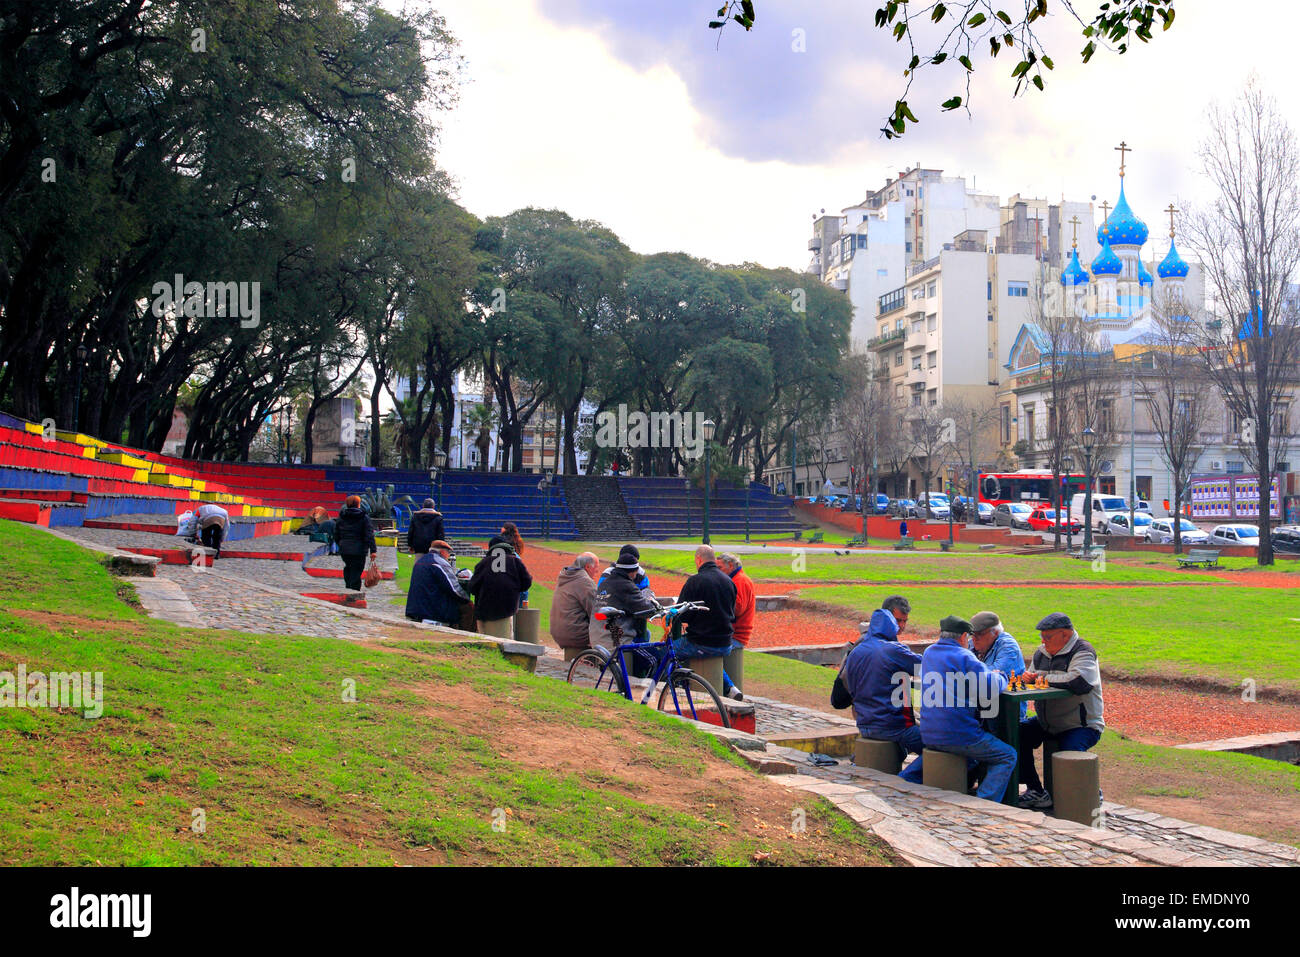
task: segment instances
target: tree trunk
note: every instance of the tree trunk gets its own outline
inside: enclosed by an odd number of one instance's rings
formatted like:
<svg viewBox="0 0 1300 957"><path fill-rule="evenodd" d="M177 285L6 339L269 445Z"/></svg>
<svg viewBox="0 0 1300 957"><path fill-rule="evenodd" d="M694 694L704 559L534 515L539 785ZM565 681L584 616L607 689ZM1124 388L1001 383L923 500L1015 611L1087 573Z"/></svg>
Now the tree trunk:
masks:
<svg viewBox="0 0 1300 957"><path fill-rule="evenodd" d="M382 466L381 453L381 424L379 406L380 391L382 387L381 378L376 370L376 379L370 395L371 431L371 465L377 468Z"/></svg>

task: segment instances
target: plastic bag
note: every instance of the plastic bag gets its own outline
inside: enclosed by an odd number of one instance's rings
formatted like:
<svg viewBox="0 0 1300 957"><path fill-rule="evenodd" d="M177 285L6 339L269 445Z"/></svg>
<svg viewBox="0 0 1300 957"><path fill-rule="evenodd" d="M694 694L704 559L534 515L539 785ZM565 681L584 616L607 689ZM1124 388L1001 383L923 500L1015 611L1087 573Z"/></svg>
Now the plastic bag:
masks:
<svg viewBox="0 0 1300 957"><path fill-rule="evenodd" d="M188 510L177 517L177 535L184 537L192 537L197 534L197 525L198 521L193 511Z"/></svg>

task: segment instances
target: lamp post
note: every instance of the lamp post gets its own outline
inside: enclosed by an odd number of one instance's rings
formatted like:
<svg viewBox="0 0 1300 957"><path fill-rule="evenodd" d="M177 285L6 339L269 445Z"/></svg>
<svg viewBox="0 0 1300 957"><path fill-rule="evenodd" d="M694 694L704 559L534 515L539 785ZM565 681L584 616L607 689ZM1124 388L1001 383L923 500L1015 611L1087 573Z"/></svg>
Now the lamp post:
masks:
<svg viewBox="0 0 1300 957"><path fill-rule="evenodd" d="M750 543L750 477L747 475L745 479L745 540L747 544Z"/></svg>
<svg viewBox="0 0 1300 957"><path fill-rule="evenodd" d="M684 488L686 495L686 510L687 538L693 537L691 519L691 502L690 498L692 487L691 480L688 478L684 480Z"/></svg>
<svg viewBox="0 0 1300 957"><path fill-rule="evenodd" d="M948 543L950 550L954 542L953 519L953 506L955 494L955 484L950 478L948 484L949 499L948 506Z"/></svg>
<svg viewBox="0 0 1300 957"><path fill-rule="evenodd" d="M704 500L703 511L703 533L702 540L703 544L710 544L709 523L709 504L711 453L710 448L716 429L716 424L710 419L706 419L703 424L703 434L705 442Z"/></svg>
<svg viewBox="0 0 1300 957"><path fill-rule="evenodd" d="M88 354L88 348L82 343L76 349L77 364L74 403L74 432L80 432L79 408L81 393L82 368L85 364Z"/></svg>
<svg viewBox="0 0 1300 957"><path fill-rule="evenodd" d="M1073 467L1073 458L1067 454L1062 457L1061 462L1065 475L1062 484L1062 497L1065 501L1067 541L1067 550L1072 549L1071 511L1072 495L1067 496L1069 486L1069 477ZM1057 517L1059 522L1060 509L1057 510Z"/></svg>
<svg viewBox="0 0 1300 957"><path fill-rule="evenodd" d="M553 474L552 470L543 468L543 476L538 485L539 490L543 491L544 501L543 526L543 538L549 541L550 533L549 508L550 488L553 482Z"/></svg>
<svg viewBox="0 0 1300 957"><path fill-rule="evenodd" d="M430 470L431 489L434 493L436 508L441 511L441 500L442 474L445 467L447 457L445 452L437 448L434 453L434 465Z"/></svg>
<svg viewBox="0 0 1300 957"><path fill-rule="evenodd" d="M1084 534L1084 551L1086 556L1091 557L1092 545L1092 518L1091 514L1092 496L1092 458L1096 439L1096 435L1090 427L1086 427L1081 434L1083 451L1085 459L1085 476L1087 484L1085 491L1085 516L1086 522Z"/></svg>

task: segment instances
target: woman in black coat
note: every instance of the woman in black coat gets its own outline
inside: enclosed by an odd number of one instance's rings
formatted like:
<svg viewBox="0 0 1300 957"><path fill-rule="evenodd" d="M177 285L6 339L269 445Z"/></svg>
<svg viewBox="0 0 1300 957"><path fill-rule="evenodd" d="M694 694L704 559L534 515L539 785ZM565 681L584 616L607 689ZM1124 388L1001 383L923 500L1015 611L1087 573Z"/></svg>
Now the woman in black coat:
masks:
<svg viewBox="0 0 1300 957"><path fill-rule="evenodd" d="M334 536L338 551L344 562L344 579L346 588L360 591L367 552L373 562L378 556L373 526L369 516L360 507L360 496L352 495L346 499L345 506L340 512L335 527Z"/></svg>

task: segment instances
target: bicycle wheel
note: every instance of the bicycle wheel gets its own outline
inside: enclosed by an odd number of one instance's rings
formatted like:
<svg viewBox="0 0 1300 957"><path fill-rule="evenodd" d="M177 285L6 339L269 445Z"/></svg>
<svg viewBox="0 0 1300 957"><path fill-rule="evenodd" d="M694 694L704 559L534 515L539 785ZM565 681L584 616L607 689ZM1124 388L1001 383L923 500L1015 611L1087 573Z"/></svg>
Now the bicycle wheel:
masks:
<svg viewBox="0 0 1300 957"><path fill-rule="evenodd" d="M669 680L665 683L658 700L657 709L662 712L675 714L709 723L720 723L723 728L731 728L729 715L716 691L711 684L697 674L685 669L678 668L673 671ZM712 719L713 713L718 716L717 722Z"/></svg>
<svg viewBox="0 0 1300 957"><path fill-rule="evenodd" d="M626 695L618 664L595 649L586 649L571 661L566 678L567 683L603 691L610 691Z"/></svg>

